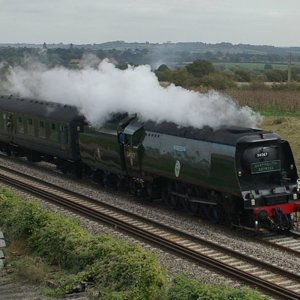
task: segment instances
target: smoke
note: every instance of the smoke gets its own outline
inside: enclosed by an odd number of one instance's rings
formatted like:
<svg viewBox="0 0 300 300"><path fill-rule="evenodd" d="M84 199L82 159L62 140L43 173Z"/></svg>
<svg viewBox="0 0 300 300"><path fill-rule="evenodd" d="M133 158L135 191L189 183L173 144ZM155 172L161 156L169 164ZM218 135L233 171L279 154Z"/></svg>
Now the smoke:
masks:
<svg viewBox="0 0 300 300"><path fill-rule="evenodd" d="M217 127L221 125L233 125L247 127L255 127L261 120L261 116L247 107L241 107L232 99L214 91L204 94L171 85L166 88L161 87L155 75L151 70L150 66L145 65L136 67L129 66L127 70L120 70L105 59L94 68L87 66L80 70L72 70L61 67L49 69L42 65L32 64L26 67L14 67L10 69L5 87L10 94L73 105L77 106L90 122L95 126L101 125L107 119L111 113L122 112L137 113L142 120L151 120L156 122L169 121L174 122L181 126L191 126L200 128L206 125L213 127ZM95 64L94 60L88 58L89 63Z"/></svg>

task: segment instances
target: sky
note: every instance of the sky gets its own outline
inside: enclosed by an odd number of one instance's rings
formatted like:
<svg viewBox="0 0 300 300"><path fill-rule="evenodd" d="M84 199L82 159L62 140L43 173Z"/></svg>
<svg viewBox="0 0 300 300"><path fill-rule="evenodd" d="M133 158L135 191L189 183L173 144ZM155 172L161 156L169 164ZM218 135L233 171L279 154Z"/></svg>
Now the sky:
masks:
<svg viewBox="0 0 300 300"><path fill-rule="evenodd" d="M72 43L76 44L99 43L118 40L129 42L146 42L161 43L169 41L174 42L196 42L215 43L224 42L260 45L289 46L300 46L300 0L294 0L194 0L0 0L0 43Z"/></svg>

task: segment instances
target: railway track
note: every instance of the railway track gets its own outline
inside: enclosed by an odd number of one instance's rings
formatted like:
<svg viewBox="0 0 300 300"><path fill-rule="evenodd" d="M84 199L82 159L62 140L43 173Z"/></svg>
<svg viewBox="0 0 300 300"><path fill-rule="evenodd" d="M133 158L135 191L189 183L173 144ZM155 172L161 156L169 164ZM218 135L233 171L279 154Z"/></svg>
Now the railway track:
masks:
<svg viewBox="0 0 300 300"><path fill-rule="evenodd" d="M271 294L284 299L300 299L300 275L280 268L274 265L259 260L253 257L248 256L212 242L199 238L178 230L109 205L96 199L89 198L85 196L62 188L7 168L1 167L0 180L8 184L31 193L39 197L93 219L113 226L129 234L192 260L196 262L210 267L222 273L235 277L242 281L255 286Z"/></svg>
<svg viewBox="0 0 300 300"><path fill-rule="evenodd" d="M278 249L292 254L296 256L300 257L300 233L291 231L284 234L280 234L272 233L263 234L257 237L257 240L262 243L266 244Z"/></svg>

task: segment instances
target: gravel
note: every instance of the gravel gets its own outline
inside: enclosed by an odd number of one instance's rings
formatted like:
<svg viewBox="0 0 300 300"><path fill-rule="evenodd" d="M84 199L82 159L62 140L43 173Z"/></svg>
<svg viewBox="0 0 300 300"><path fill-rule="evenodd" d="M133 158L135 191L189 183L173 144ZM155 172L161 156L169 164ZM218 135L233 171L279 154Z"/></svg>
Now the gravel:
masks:
<svg viewBox="0 0 300 300"><path fill-rule="evenodd" d="M285 269L298 273L300 272L300 258L282 252L272 247L253 241L242 235L240 231L236 230L230 230L221 226L214 225L183 213L166 208L160 201L155 201L151 203L127 195L123 193L119 193L100 187L85 180L80 181L70 176L64 176L55 170L55 167L45 163L40 163L31 165L21 160L10 160L0 157L0 163L5 166L13 167L17 170L30 175L81 193L111 204L121 208L179 229L189 233L227 246L227 247L277 265ZM81 225L89 231L95 234L103 233L112 235L123 240L138 244L154 252L157 256L161 263L166 269L170 280L175 274L183 273L203 282L218 285L220 284L235 287L241 286L239 282L230 279L187 260L171 254L116 231L112 228L95 222L53 205L47 202L39 200L41 207L66 215L79 219ZM27 199L32 199L30 195L17 191L18 194Z"/></svg>

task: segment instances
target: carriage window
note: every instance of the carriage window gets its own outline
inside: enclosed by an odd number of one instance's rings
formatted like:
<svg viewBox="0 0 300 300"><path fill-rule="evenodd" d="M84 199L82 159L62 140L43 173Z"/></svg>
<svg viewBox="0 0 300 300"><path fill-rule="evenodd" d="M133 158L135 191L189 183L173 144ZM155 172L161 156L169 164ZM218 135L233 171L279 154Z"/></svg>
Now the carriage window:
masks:
<svg viewBox="0 0 300 300"><path fill-rule="evenodd" d="M33 120L31 119L27 119L27 126L28 134L33 136L34 135L34 131Z"/></svg>
<svg viewBox="0 0 300 300"><path fill-rule="evenodd" d="M40 121L39 124L39 137L44 138L46 138L46 134L45 125L44 121Z"/></svg>
<svg viewBox="0 0 300 300"><path fill-rule="evenodd" d="M67 144L68 142L68 126L66 125L62 125L60 126L61 136L61 142Z"/></svg>
<svg viewBox="0 0 300 300"><path fill-rule="evenodd" d="M0 119L0 128L3 129L4 129L4 126L6 117L5 113L3 113L1 118Z"/></svg>
<svg viewBox="0 0 300 300"><path fill-rule="evenodd" d="M49 133L49 139L53 140L54 141L58 141L58 132L57 128L58 128L55 123L51 123L50 129L51 127L51 129Z"/></svg>
<svg viewBox="0 0 300 300"><path fill-rule="evenodd" d="M22 117L18 117L17 128L17 133L19 133L23 134L24 132L24 125Z"/></svg>

